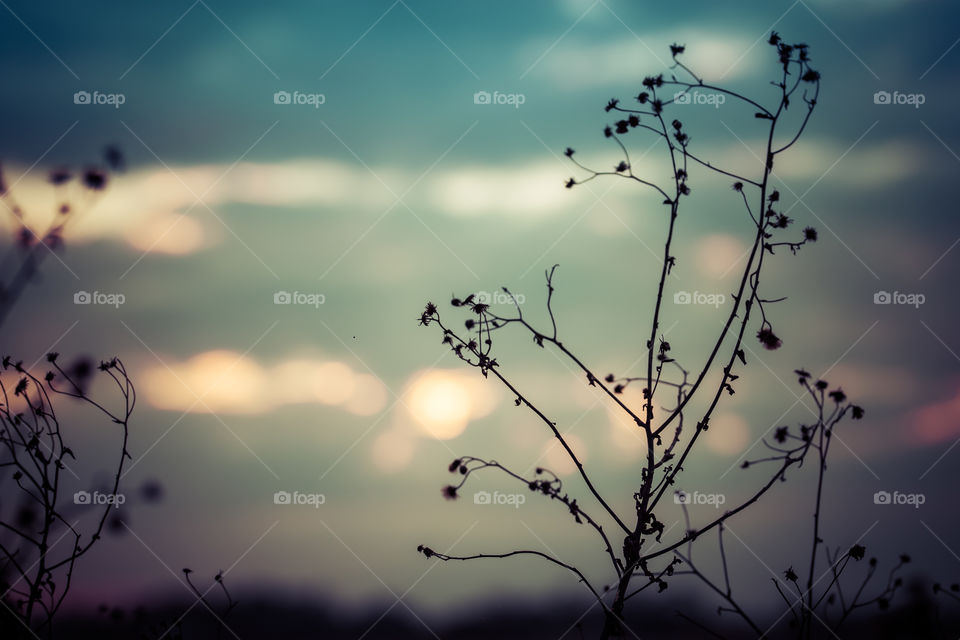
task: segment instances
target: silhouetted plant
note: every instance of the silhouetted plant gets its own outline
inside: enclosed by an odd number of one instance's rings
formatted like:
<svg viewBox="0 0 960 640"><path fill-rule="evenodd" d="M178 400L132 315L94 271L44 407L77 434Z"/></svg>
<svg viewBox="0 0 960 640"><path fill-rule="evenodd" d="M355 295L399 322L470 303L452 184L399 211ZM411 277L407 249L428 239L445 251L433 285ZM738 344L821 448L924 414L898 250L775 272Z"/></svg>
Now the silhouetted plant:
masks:
<svg viewBox="0 0 960 640"><path fill-rule="evenodd" d="M193 609L199 604L216 620L217 627L217 638L223 637L223 631L226 627L226 619L238 604L233 598L226 586L223 571L218 572L214 577L212 584L202 591L194 584L190 577L194 572L187 567L182 570L186 584L196 597L196 601L185 609L175 620L164 619L152 624L147 632L146 637L159 639L181 640L185 638L183 626L184 621ZM221 592L224 605L218 614L208 597L209 593L216 589ZM235 636L234 632L230 631L231 635Z"/></svg>
<svg viewBox="0 0 960 640"><path fill-rule="evenodd" d="M647 339L644 376L599 375L561 339L553 303L557 265L546 271L546 327L541 327L526 315L509 289L503 288L516 313L502 316L474 294L451 300L452 307L468 312L464 333L457 332L433 303L428 303L419 320L422 325L438 325L444 341L458 358L508 389L518 407L524 407L543 423L571 460L599 514L568 493L556 475L541 467L529 478L485 457L467 456L453 460L448 469L460 479L442 489L445 498L454 499L476 472L496 471L563 506L576 523L591 527L602 541L614 580L604 587L594 587L579 568L541 551L523 549L455 556L421 545L417 551L442 561L537 556L572 573L587 586L605 613L601 638L623 636L629 629L624 622L624 603L653 586L664 592L673 576L691 575L701 580L723 600L718 612L737 614L758 638L769 634L734 598L723 545L724 522L751 506L812 455L819 466L811 547L803 578L791 567L775 585L786 602L796 636L809 639L817 626L839 627L854 610L871 605L886 607L901 583L895 575L910 558L902 557L884 589L868 598L863 593L877 566L874 558L855 593L842 592L841 579L850 563L862 560L865 548L856 543L845 552L824 547L821 517L824 475L832 434L844 418L862 419L864 412L840 391L798 369L799 384L817 405L817 420L794 431L784 426L776 431L773 442L763 441L770 455L744 463L746 469L769 468L758 488L746 499L705 524L692 525L683 503L688 528L676 539L664 541L665 527L657 511L680 478L680 474L723 398L733 395L747 360L744 343L750 331L763 348L774 351L783 343L774 329L769 306L782 300L761 292L761 272L779 247L795 252L818 239L814 228L793 231L793 220L782 211L781 194L770 184L774 163L800 139L818 102L821 75L811 67L807 44L788 44L774 31L769 40L778 61L778 76L772 83L777 98L771 107L742 93L708 83L681 61L685 46L671 45L673 75L647 76L632 108L610 99L604 111L622 116L603 130L622 155L611 170L595 170L580 162L570 147L564 153L587 177L567 180L567 189L607 175L629 181L660 196L668 224ZM731 197L744 208L752 224L750 248L722 327L698 367L681 366L661 330L664 297L671 271L676 265L676 222L692 189L694 171L711 171L733 180ZM597 487L556 422L521 390L493 355L494 335L510 326L528 333L537 347L554 349L582 373L586 384L597 390L634 424L647 448L637 487L631 490L635 511L628 518L617 512ZM683 123L666 115L672 104L694 90L714 91L753 113L767 144L756 175L747 175L699 156ZM625 137L651 133L660 144L671 178L667 185L634 173ZM712 531L717 533L724 580L720 585L699 570L692 557L694 543ZM832 579L826 588L818 591L815 577L822 546ZM798 123L784 134L778 129L791 105L803 111ZM623 393L632 382L643 385L641 407L630 406ZM694 397L705 399L706 409L689 419ZM710 634L719 634L684 614L680 614ZM655 410L658 398L669 397L669 406Z"/></svg>
<svg viewBox="0 0 960 640"><path fill-rule="evenodd" d="M120 483L128 453L129 422L136 402L136 391L121 360L115 358L95 364L87 358L78 358L68 365L61 365L57 352L46 356L47 371L40 379L33 367L6 354L0 365L0 565L0 616L8 633L34 638L38 632L53 637L53 622L71 587L77 563L100 541L104 532L124 530ZM91 166L75 176L70 170L55 169L48 178L59 194L55 218L43 231L33 227L9 190L0 171L0 201L13 217L17 227L15 241L4 261L4 275L13 274L0 287L0 325L7 318L46 257L62 248L64 227L76 216L77 207L64 190L77 183L85 207L105 188L108 178L107 170ZM109 483L89 492L71 466L76 458L69 443L77 434L64 429L60 415L66 397L96 411L117 429L119 444ZM92 379L103 375L116 385L121 406L110 408L110 403L93 397L88 390ZM123 161L116 149L107 149L105 159L110 168L119 168ZM143 497L147 502L159 497L155 482L143 487ZM8 331L3 336L5 346L14 341Z"/></svg>
<svg viewBox="0 0 960 640"><path fill-rule="evenodd" d="M954 600L960 603L960 584L954 583L945 588L940 583L935 583L933 586L933 592Z"/></svg>
<svg viewBox="0 0 960 640"><path fill-rule="evenodd" d="M4 507L13 507L0 520L4 535L0 537L0 573L4 607L21 621L24 629L42 630L52 636L52 622L70 589L76 564L100 539L111 518L116 518L124 461L130 457L127 449L129 422L136 400L135 390L120 359L100 363L97 369L116 383L122 402L121 409L109 409L86 393L78 380L57 363L58 354L52 353L46 358L52 368L40 381L21 364L4 357L0 374L0 466L4 471L4 488L9 479L19 492L19 502L14 502L14 493L4 490ZM54 405L54 398L74 398L99 412L118 428L121 442L112 480L104 490L69 492L69 474L80 480L70 467L75 457L67 441ZM81 526L80 510L90 510L96 495L105 496L96 507L96 518L91 527Z"/></svg>
<svg viewBox="0 0 960 640"><path fill-rule="evenodd" d="M957 609L956 603L960 602L960 583L954 582L946 586L936 581L932 586L932 591L934 595L933 609L934 621L938 634L939 638L947 639L956 637L956 633L945 631L943 617L939 601L944 599L948 601L948 616L950 611L954 612L953 616L955 619L955 613Z"/></svg>

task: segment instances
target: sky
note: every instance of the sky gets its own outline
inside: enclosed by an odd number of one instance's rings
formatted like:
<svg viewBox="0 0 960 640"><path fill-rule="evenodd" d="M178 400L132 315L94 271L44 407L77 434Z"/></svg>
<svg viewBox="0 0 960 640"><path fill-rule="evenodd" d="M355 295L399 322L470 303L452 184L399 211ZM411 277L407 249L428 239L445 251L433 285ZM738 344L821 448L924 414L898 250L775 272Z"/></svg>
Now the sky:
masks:
<svg viewBox="0 0 960 640"><path fill-rule="evenodd" d="M738 465L774 427L811 419L792 371L801 366L840 386L868 412L864 421L842 424L829 473L827 537L833 547L860 541L886 562L907 551L930 578L948 582L960 574L960 523L951 515L960 449L960 356L955 279L960 255L954 188L960 140L954 121L960 53L956 6L946 2L804 0L673 5L606 0L455 3L415 1L253 3L210 0L85 5L4 0L0 9L0 120L5 124L0 154L8 187L32 223L42 226L64 197L80 207L62 252L51 258L5 325L3 351L31 363L49 351L124 359L139 392L126 486L157 479L165 486L161 504L130 507L128 534L105 542L75 578L74 606L143 601L158 593L184 595L181 566L211 576L221 568L238 588L334 599L348 607L401 601L424 617L501 597L580 593L574 580L538 563L442 565L416 554L418 543L468 553L526 546L550 550L603 576L602 548L548 503L486 505L441 499L448 461L467 454L497 459L520 470L551 466L584 497L573 468L535 417L515 409L510 394L463 365L440 344L440 333L416 322L427 299L453 318L450 293L514 291L531 317L546 324L544 271L558 263L554 308L564 342L598 372L630 372L642 355L665 229L659 201L624 181L601 180L567 191L563 182L579 173L562 155L568 145L593 167L617 163L617 150L603 137L608 99L636 96L643 76L667 71L671 42L686 44L685 61L707 79L772 101L775 60L766 41L771 30L807 44L823 80L819 105L800 142L777 162L774 181L795 224L819 229L817 244L772 259L765 280L770 297L789 296L770 309L784 348L769 353L750 341L745 385L720 405L708 438L683 481L686 490L742 497L760 478ZM718 330L749 241L750 227L726 180L693 171L663 325L677 352L695 363ZM613 503L628 509L643 452L635 433L564 360L516 332L497 345L501 365L558 420ZM803 558L813 476L803 470L760 508L730 522L743 585L757 585ZM702 104L675 105L703 156L756 172L762 132L751 112L704 97ZM97 163L106 144L122 148L127 165L101 195L49 184L50 170ZM77 410L78 488L90 487L115 445L115 433ZM630 140L635 170L663 171L663 155L640 136ZM925 495L921 507L874 504L878 491ZM323 495L321 505L275 505L275 492ZM467 488L508 492L509 486L488 475ZM775 606L776 593L745 586L759 605ZM716 302L685 305L670 302L678 291ZM680 511L669 504L661 518L681 531ZM9 248L16 227L6 215L2 242ZM75 304L79 291L93 295L94 304Z"/></svg>

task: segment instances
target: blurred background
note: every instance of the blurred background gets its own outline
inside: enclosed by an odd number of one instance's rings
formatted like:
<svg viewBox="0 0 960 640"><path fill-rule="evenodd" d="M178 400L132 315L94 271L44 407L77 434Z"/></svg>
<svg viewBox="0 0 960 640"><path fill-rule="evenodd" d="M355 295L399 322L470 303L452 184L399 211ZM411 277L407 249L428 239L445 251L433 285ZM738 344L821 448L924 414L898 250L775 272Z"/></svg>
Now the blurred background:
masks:
<svg viewBox="0 0 960 640"><path fill-rule="evenodd" d="M562 341L599 374L639 375L666 225L660 200L624 180L606 179L566 191L566 179L585 176L562 157L568 145L591 167L612 168L622 157L601 130L615 119L602 108L614 96L630 105L644 76L668 71L670 43L686 44L685 62L705 78L775 105L776 58L766 40L774 29L790 42L806 42L823 79L819 105L804 136L774 167L785 210L798 226L818 229L818 243L771 258L762 293L789 298L768 311L784 347L771 353L748 341L748 368L736 395L723 400L679 488L742 500L766 473L738 467L776 427L813 419L792 371L800 366L838 386L866 409L866 418L838 430L828 474L824 537L832 548L861 543L887 567L902 552L914 556L908 575L948 582L960 575L960 526L955 517L960 405L956 288L960 235L956 220L958 8L949 2L827 1L656 4L606 0L458 3L412 0L355 3L183 1L137 5L121 2L39 4L4 0L0 12L2 149L6 185L30 221L42 226L65 198L81 208L65 239L4 326L2 351L30 364L48 352L124 360L139 393L124 484L162 483L162 502L125 509L126 534L106 541L77 572L69 604L75 612L189 596L179 571L186 566L209 579L221 568L237 592L296 602L325 601L344 611L388 611L424 627L502 601L591 605L584 588L561 569L530 559L444 565L415 553L418 543L460 554L527 548L550 551L602 583L607 578L602 546L561 508L526 493L523 504L476 504L474 491L516 493L497 475L476 476L457 502L442 499L449 461L465 454L496 459L521 473L548 466L588 504L575 470L533 414L514 408L512 396L449 354L437 329L417 327L428 299L457 327L466 316L447 304L452 294L486 292L495 306L509 309L499 287L508 286L533 322L548 327L544 272L556 263L554 307ZM682 363L695 369L720 328L749 249L750 223L728 181L694 167L661 327ZM495 352L505 373L558 423L615 507L628 512L645 448L628 423L558 355L517 332L501 335ZM774 612L780 601L769 579L807 558L814 475L802 468L753 509L730 521L728 547L736 588L756 607ZM684 121L699 156L757 175L764 125L748 109L704 95L667 113ZM81 489L92 486L118 446L109 426L80 411L73 421ZM49 182L51 170L97 163L106 145L122 148L126 166L101 193ZM635 173L656 176L665 171L663 149L638 132L628 137ZM669 593L716 605L695 583L675 579ZM682 512L670 502L660 515L671 536L683 535ZM922 504L876 504L874 495L923 495ZM697 523L716 516L714 505L690 508ZM13 244L17 227L6 214L3 244Z"/></svg>

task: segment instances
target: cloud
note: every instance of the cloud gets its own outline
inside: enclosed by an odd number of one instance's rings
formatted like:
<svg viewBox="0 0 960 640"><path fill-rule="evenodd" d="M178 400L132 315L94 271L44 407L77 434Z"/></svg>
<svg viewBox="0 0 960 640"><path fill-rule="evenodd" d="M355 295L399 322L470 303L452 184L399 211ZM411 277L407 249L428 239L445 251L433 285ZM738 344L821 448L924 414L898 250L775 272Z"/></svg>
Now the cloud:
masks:
<svg viewBox="0 0 960 640"><path fill-rule="evenodd" d="M200 222L189 216L171 213L157 213L127 230L124 236L129 245L141 251L174 255L182 255L196 252L212 243L213 238Z"/></svg>
<svg viewBox="0 0 960 640"><path fill-rule="evenodd" d="M933 444L953 440L960 436L960 388L954 395L944 400L923 406L912 413L909 420L910 428L915 438L923 444Z"/></svg>
<svg viewBox="0 0 960 640"><path fill-rule="evenodd" d="M150 366L142 376L142 384L146 400L157 409L178 412L259 415L284 405L307 404L335 406L355 415L366 416L378 413L386 406L387 392L382 383L372 375L354 372L348 365L334 360L291 359L267 368L250 356L224 350L212 350L197 354L185 360Z"/></svg>
<svg viewBox="0 0 960 640"><path fill-rule="evenodd" d="M871 364L839 363L832 368L829 377L830 381L837 383L855 403L871 406L875 405L886 406L908 406L922 389L922 381L916 373L904 367L892 365Z"/></svg>
<svg viewBox="0 0 960 640"><path fill-rule="evenodd" d="M840 182L850 186L881 186L910 177L924 171L926 163L923 147L910 140L891 140L875 143L862 143L845 154L847 145L820 138L804 141L784 154L782 162L774 169L781 178L818 178L825 175L824 181Z"/></svg>
<svg viewBox="0 0 960 640"><path fill-rule="evenodd" d="M749 74L758 67L758 57L750 49L756 39L738 34L723 34L696 26L680 26L666 31L640 33L635 35L627 33L617 39L597 43L568 36L551 49L552 42L542 41L524 50L521 65L525 70L533 64L530 74L543 76L558 88L571 91L580 89L605 87L638 90L642 77L666 71L672 63L669 47L672 43L686 44L683 62L700 76L708 80L728 80ZM540 62L532 63L542 55Z"/></svg>
<svg viewBox="0 0 960 640"><path fill-rule="evenodd" d="M635 183L613 177L567 189L563 185L572 175L582 180L587 174L571 164L558 161L544 162L518 162L507 165L467 165L435 172L427 181L426 195L428 205L441 213L464 217L490 215L499 215L522 219L535 218L566 213L581 214L588 210L607 211L606 207L597 201L601 196L604 203L620 215L625 211L634 211L639 198L650 198L651 204L660 202L651 189L637 187ZM635 174L669 183L670 174L669 163L658 163L659 158L653 152L632 156L632 168ZM577 156L587 167L610 168L621 158L615 148L603 147L598 153L586 152ZM618 222L619 230L624 227Z"/></svg>
<svg viewBox="0 0 960 640"><path fill-rule="evenodd" d="M4 169L17 201L26 212L28 223L45 229L62 197L78 206L77 219L68 230L69 240L83 242L105 238L120 240L141 251L174 254L192 253L214 244L221 228L209 209L223 220L222 206L232 204L258 205L264 207L345 207L369 209L385 209L393 203L391 189L396 193L404 177L387 167L378 169L376 176L362 167L325 159L295 159L276 163L208 164L170 167L154 166L115 176L101 196L92 201L89 192L79 190L56 191L39 169L25 175L15 169Z"/></svg>
<svg viewBox="0 0 960 640"><path fill-rule="evenodd" d="M468 166L438 173L430 182L430 195L433 203L442 212L462 216L473 216L491 213L535 216L557 212L570 206L572 199L569 191L563 188L565 175L559 163L550 163L501 168L485 166Z"/></svg>
<svg viewBox="0 0 960 640"><path fill-rule="evenodd" d="M724 233L714 233L706 236L698 240L692 252L698 269L703 275L716 279L721 278L733 271L735 267L746 260L748 248L739 238L733 235Z"/></svg>
<svg viewBox="0 0 960 640"><path fill-rule="evenodd" d="M569 212L581 213L596 202L596 195L607 193L605 189L577 187L569 191L561 186L568 176L583 173L554 162L527 162L508 166L470 165L438 171L426 180L427 205L444 214L466 217L497 215L523 219L544 217ZM825 184L838 183L854 187L879 187L907 179L923 171L926 165L922 147L911 140L892 140L872 144L863 143L845 155L846 147L827 139L804 140L783 156L775 168L777 176L786 181L823 179ZM699 157L725 159L724 167L744 175L756 175L763 169L758 154L762 145L758 142L747 148L739 141L728 144L720 143L705 144L697 150ZM704 240L706 252L697 252L707 257L697 266L705 273L718 276L740 257L739 242L730 236L716 235ZM667 183L655 153L632 159L635 174ZM619 190L610 190L604 200L617 211L624 200ZM630 197L653 193L624 184L630 191ZM600 157L612 162L617 155L612 151ZM583 153L592 156L587 165L602 166L603 161L592 161L593 153ZM622 224L616 223L616 231L623 231ZM606 209L598 204L597 209L602 212ZM696 166L695 171L708 171Z"/></svg>
<svg viewBox="0 0 960 640"><path fill-rule="evenodd" d="M848 187L882 186L914 176L924 171L927 165L926 155L922 146L911 140L896 139L873 143L863 142L851 149L848 145L824 138L806 138L780 156L774 167L775 176L785 180L806 179L822 179L827 183L841 183ZM744 144L738 141L725 146L705 150L701 157L725 158L732 171L744 175L757 175L762 169L762 151L766 141L752 140Z"/></svg>
<svg viewBox="0 0 960 640"><path fill-rule="evenodd" d="M230 224L223 212L224 205L241 204L270 209L296 207L317 209L318 216L350 210L385 212L412 179L406 172L387 166L368 169L331 159L315 158L268 163L212 164L145 168L115 177L103 194L93 198L84 190L62 192L54 189L39 169L20 179L15 170L6 172L16 199L35 228L46 228L62 196L78 206L77 219L67 230L69 243L105 239L125 243L137 251L174 255L191 254L215 245L225 234L220 224ZM498 215L528 219L584 211L595 206L604 211L595 196L606 193L605 202L618 211L625 200L616 189L562 188L567 177L583 174L556 161L533 161L502 165L462 165L434 170L406 200L418 211L461 217ZM774 169L783 180L818 179L842 157L823 181L857 187L890 185L926 170L923 148L915 142L898 139L871 144L863 142L848 153L844 145L824 138L801 141ZM759 143L751 140L752 153L739 142L706 144L698 150L703 158L725 158L729 169L748 175L760 172ZM654 153L633 157L634 173L661 182L664 165ZM599 166L617 156L611 150L602 150L585 162ZM629 197L652 192L632 189ZM732 246L718 247L726 256ZM709 265L700 265L704 271L713 271Z"/></svg>
<svg viewBox="0 0 960 640"><path fill-rule="evenodd" d="M398 472L407 468L412 461L417 447L417 439L404 429L392 428L382 432L374 439L371 449L371 456L374 464L381 472L389 474Z"/></svg>
<svg viewBox="0 0 960 640"><path fill-rule="evenodd" d="M751 434L749 425L744 417L734 413L717 413L711 417L709 427L704 438L706 446L715 453L721 456L734 456L744 453L751 442Z"/></svg>
<svg viewBox="0 0 960 640"><path fill-rule="evenodd" d="M547 443L538 462L542 461L541 466L560 476L571 475L577 471L576 465L564 448L556 438L551 438ZM564 434L564 440L583 465L587 460L587 447L583 440L574 434Z"/></svg>
<svg viewBox="0 0 960 640"><path fill-rule="evenodd" d="M373 173L362 167L323 158L266 163L214 164L147 168L116 176L103 194L93 201L83 191L68 194L69 201L83 204L68 230L68 241L82 243L105 239L126 243L137 251L174 255L190 254L214 246L226 233L220 224L230 224L223 210L224 205L241 204L266 208L313 207L322 215L329 209L386 212L413 177L390 167L373 167ZM510 166L472 165L436 170L426 178L419 191L405 198L415 209L456 216L503 215L534 216L554 214L574 208L582 208L594 200L586 190L565 190L562 185L571 172L559 163L534 162ZM6 170L8 179L16 184L14 195L26 213L28 223L39 229L46 228L58 203L54 190L39 169L20 179L16 171Z"/></svg>

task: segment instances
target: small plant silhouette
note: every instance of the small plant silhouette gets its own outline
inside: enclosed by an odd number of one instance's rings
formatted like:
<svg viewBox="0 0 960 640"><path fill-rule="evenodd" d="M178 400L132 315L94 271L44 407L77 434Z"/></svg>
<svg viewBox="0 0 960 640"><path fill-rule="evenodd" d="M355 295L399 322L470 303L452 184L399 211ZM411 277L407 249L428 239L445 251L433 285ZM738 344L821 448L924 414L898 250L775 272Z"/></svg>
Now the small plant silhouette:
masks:
<svg viewBox="0 0 960 640"><path fill-rule="evenodd" d="M51 171L48 177L49 183L54 187L57 203L53 218L42 228L31 222L22 207L17 203L0 166L0 204L12 218L15 228L15 244L0 262L3 266L0 282L0 327L23 294L28 284L38 276L39 268L46 259L63 248L63 235L67 227L78 215L92 207L109 182L110 170L118 171L123 169L124 159L118 148L110 146L103 151L103 165L91 165L78 172L65 168L58 168Z"/></svg>
<svg viewBox="0 0 960 640"><path fill-rule="evenodd" d="M236 634L226 626L226 619L238 604L233 598L226 586L224 572L220 570L215 576L211 585L202 591L195 585L190 576L195 572L191 569L185 567L182 571L185 581L189 588L196 597L196 601L188 607L174 620L161 620L151 625L144 637L160 639L165 638L172 640L183 640L184 636L183 622L190 612L199 604L208 611L217 623L217 639L222 637L225 628L233 635ZM216 612L208 597L209 593L219 586L224 604L220 613Z"/></svg>
<svg viewBox="0 0 960 640"><path fill-rule="evenodd" d="M601 638L637 636L623 617L626 602L653 587L662 593L674 578L685 574L700 579L722 602L718 612L736 614L756 638L771 634L734 596L723 544L726 521L754 505L793 469L813 457L819 469L810 550L802 576L790 566L774 583L786 604L790 633L801 639L842 626L852 612L871 604L885 609L902 583L896 574L910 558L902 555L881 592L867 598L863 593L876 571L877 560L872 558L862 582L852 593L841 590L841 579L850 564L862 561L866 549L859 544L830 550L822 539L821 505L831 437L844 419L861 420L865 410L849 401L843 391L798 368L798 383L817 406L816 420L797 429L778 428L772 440L763 440L769 455L743 463L744 469L768 469L750 496L704 524L692 525L683 494L674 490L692 452L710 426L710 418L723 400L734 394L747 361L745 341L752 335L767 350L776 350L783 344L773 325L770 306L785 299L761 291L763 267L781 248L795 253L818 238L812 226L794 232L794 221L783 212L780 192L771 185L773 167L804 133L819 99L821 75L812 68L807 44L788 44L775 31L769 38L780 71L772 83L776 99L772 107L742 93L706 82L682 61L685 45L671 45L672 74L646 77L632 107L610 99L604 110L620 117L602 131L622 155L611 170L595 170L580 162L570 147L564 153L587 176L566 181L567 189L603 177L625 179L660 196L668 224L646 343L645 372L642 376L601 375L561 339L553 304L557 265L546 271L546 327L541 327L525 314L508 288L502 290L513 302L514 314L499 314L475 294L453 298L451 306L468 314L461 334L431 301L420 315L420 325L440 327L444 342L460 360L509 389L516 406L527 409L546 427L573 463L593 506L586 506L566 489L557 475L541 467L529 478L485 457L465 456L452 461L448 470L459 478L442 489L443 497L454 500L476 472L497 471L566 508L575 523L591 527L602 542L613 580L601 587L593 585L579 568L544 552L525 549L454 556L421 544L417 550L427 557L444 561L537 556L572 573L586 585L605 613ZM661 330L669 275L676 264L677 223L691 192L695 171L715 172L732 180L732 196L751 220L750 249L722 327L697 367L680 365ZM631 490L634 508L628 518L617 512L597 487L557 423L515 385L492 352L497 332L511 327L526 332L537 347L554 349L583 374L585 384L597 389L637 430L647 447L637 487ZM700 156L683 121L666 116L674 103L688 101L692 91L711 91L752 112L767 144L756 175L746 175ZM666 185L634 172L626 138L652 134L660 143L671 178ZM694 543L716 532L723 580L717 580L700 571L693 558ZM688 525L680 537L669 539L658 513L669 493L681 505ZM630 384L642 385L642 407L631 406L623 393ZM818 589L818 558L824 554L831 580L826 588ZM780 129L791 106L803 112L786 132ZM720 635L685 613L678 613L706 633ZM691 418L694 397L705 401L706 409Z"/></svg>
<svg viewBox="0 0 960 640"><path fill-rule="evenodd" d="M36 630L52 635L52 623L69 591L77 562L100 540L106 526L123 527L117 515L120 481L128 451L129 422L136 402L136 392L120 359L100 363L97 370L114 381L122 401L120 410L109 409L84 391L85 380L57 364L58 354L52 353L46 358L52 369L40 381L20 363L4 357L0 374L0 466L4 471L4 507L13 507L0 520L0 554L0 574L4 609L23 624L19 631ZM78 491L67 502L74 454L69 446L54 405L54 398L73 398L98 411L119 429L121 442L112 479L102 491ZM95 521L88 529L81 526L80 510L96 509ZM12 503L13 494L5 489L10 481L19 492L19 501Z"/></svg>

